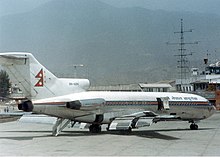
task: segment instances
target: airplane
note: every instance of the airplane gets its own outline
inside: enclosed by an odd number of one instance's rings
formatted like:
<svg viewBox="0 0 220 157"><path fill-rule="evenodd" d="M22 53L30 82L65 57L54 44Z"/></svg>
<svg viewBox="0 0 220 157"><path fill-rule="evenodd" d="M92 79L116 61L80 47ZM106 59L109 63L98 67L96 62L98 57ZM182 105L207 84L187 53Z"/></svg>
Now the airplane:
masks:
<svg viewBox="0 0 220 157"><path fill-rule="evenodd" d="M208 100L198 95L183 93L161 92L118 92L96 91L88 91L90 84L89 79L82 79L58 78L37 61L37 60L31 53L23 52L6 52L4 53L0 53L0 64L8 74L12 83L18 85L25 96L18 105L18 109L27 112L42 114L49 116L56 117L56 122L52 129L52 135L56 136L72 121L73 125L77 122L89 124L89 131L92 133L100 133L102 128L101 124L107 124L107 130L114 131L125 131L130 132L134 129L142 127L149 126L153 123L164 121L187 121L191 123L190 128L192 130L197 130L198 128L197 122L213 115L216 109Z"/></svg>

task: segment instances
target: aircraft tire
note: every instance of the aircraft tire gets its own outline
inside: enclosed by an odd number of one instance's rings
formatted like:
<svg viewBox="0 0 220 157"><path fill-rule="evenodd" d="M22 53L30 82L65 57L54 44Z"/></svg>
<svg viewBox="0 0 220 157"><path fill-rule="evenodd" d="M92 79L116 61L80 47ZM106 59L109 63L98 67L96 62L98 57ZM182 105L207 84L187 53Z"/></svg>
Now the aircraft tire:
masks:
<svg viewBox="0 0 220 157"><path fill-rule="evenodd" d="M198 130L198 125L194 123L193 122L190 126L190 129L193 130Z"/></svg>
<svg viewBox="0 0 220 157"><path fill-rule="evenodd" d="M101 125L93 124L91 126L90 124L89 131L92 133L100 133L101 131Z"/></svg>

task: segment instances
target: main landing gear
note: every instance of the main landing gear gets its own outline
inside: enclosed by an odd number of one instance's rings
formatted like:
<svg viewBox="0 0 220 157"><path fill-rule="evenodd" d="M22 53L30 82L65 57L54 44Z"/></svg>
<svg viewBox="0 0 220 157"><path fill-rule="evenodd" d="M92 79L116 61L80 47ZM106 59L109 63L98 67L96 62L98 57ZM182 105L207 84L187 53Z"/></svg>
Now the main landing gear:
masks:
<svg viewBox="0 0 220 157"><path fill-rule="evenodd" d="M193 130L198 130L198 125L194 123L193 122L190 126L190 129Z"/></svg>
<svg viewBox="0 0 220 157"><path fill-rule="evenodd" d="M92 133L100 133L101 131L101 125L97 124L93 124L89 126L89 131Z"/></svg>

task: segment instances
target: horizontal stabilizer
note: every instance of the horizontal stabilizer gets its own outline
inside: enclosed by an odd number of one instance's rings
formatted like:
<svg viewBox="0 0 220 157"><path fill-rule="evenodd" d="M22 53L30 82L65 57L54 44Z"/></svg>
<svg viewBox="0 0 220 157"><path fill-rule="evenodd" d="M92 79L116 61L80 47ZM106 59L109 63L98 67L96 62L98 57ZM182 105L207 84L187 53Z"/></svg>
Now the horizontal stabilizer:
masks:
<svg viewBox="0 0 220 157"><path fill-rule="evenodd" d="M19 59L17 60L22 59L27 59L29 57L25 56L15 56L4 54L0 54L0 58L1 57L8 59Z"/></svg>
<svg viewBox="0 0 220 157"><path fill-rule="evenodd" d="M0 61L1 65L6 66L17 64L18 65L23 65L27 63L28 56L16 54L12 55L7 53L0 53Z"/></svg>

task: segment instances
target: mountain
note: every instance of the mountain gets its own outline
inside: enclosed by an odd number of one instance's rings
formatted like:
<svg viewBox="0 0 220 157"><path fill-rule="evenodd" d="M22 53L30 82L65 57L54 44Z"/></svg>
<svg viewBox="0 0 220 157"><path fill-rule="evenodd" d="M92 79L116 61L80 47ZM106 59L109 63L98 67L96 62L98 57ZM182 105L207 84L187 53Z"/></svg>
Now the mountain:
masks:
<svg viewBox="0 0 220 157"><path fill-rule="evenodd" d="M210 1L204 0L183 1L175 0L125 0L127 1L119 0L101 0L101 1L116 7L132 7L137 6L135 7L140 7L153 10L157 10L176 11L192 12L207 13L211 14L209 13L220 15L219 8L218 6L220 6L220 1L218 0L208 0Z"/></svg>
<svg viewBox="0 0 220 157"><path fill-rule="evenodd" d="M35 8L49 1L52 1L50 0L36 0L38 1L34 0L0 0L0 17L7 15L13 14L26 12L30 11Z"/></svg>
<svg viewBox="0 0 220 157"><path fill-rule="evenodd" d="M185 45L189 51L196 51L195 55L191 58L191 64L200 63L205 55L207 50L213 51L215 58L219 57L219 47L220 31L218 27L220 24L220 17L216 15L185 12L171 12L159 10L154 11L138 7L128 8L117 8L96 0L53 0L28 12L0 17L0 48L1 52L8 51L25 51L32 52L36 58L53 72L59 76L73 76L74 70L73 64L83 64L86 66L77 68L77 75L81 77L87 77L91 80L92 84L108 84L125 83L148 82L153 82L166 79L172 79L176 78L176 71L177 59L174 55L178 53L178 46L170 46L166 45L166 41L179 42L179 35L172 32L180 30L180 19L184 18L184 28L195 28L194 32L185 34L185 41L201 41L199 45Z"/></svg>

